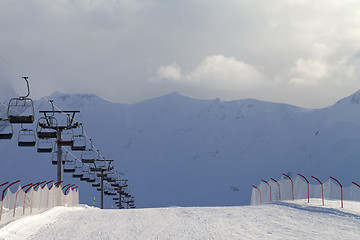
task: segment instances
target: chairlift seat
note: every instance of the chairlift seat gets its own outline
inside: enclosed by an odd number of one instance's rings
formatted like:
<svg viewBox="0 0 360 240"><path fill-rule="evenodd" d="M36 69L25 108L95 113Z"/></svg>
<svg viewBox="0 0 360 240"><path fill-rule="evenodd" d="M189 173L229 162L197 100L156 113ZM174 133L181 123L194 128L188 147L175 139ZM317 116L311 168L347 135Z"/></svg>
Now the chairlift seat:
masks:
<svg viewBox="0 0 360 240"><path fill-rule="evenodd" d="M51 153L52 152L52 148L37 148L37 152L40 153Z"/></svg>
<svg viewBox="0 0 360 240"><path fill-rule="evenodd" d="M36 141L18 141L18 146L21 147L34 147L36 145Z"/></svg>
<svg viewBox="0 0 360 240"><path fill-rule="evenodd" d="M93 179L89 178L91 179L87 180L87 182L95 182L95 181L94 177Z"/></svg>
<svg viewBox="0 0 360 240"><path fill-rule="evenodd" d="M73 178L82 178L83 176L83 174L73 174Z"/></svg>
<svg viewBox="0 0 360 240"><path fill-rule="evenodd" d="M92 184L92 187L100 187L100 186L99 182L98 184Z"/></svg>
<svg viewBox="0 0 360 240"><path fill-rule="evenodd" d="M87 163L92 164L90 163L95 163L95 159L81 159L82 163Z"/></svg>
<svg viewBox="0 0 360 240"><path fill-rule="evenodd" d="M63 171L64 169L64 173L74 173L76 169L74 168L64 168Z"/></svg>
<svg viewBox="0 0 360 240"><path fill-rule="evenodd" d="M27 116L17 116L9 115L8 118L10 123L19 124L25 123L24 124L28 123L30 124L34 122L34 117L33 115Z"/></svg>
<svg viewBox="0 0 360 240"><path fill-rule="evenodd" d="M57 160L53 160L52 163L53 165L57 165ZM62 164L65 164L65 161L62 161Z"/></svg>
<svg viewBox="0 0 360 240"><path fill-rule="evenodd" d="M72 151L82 151L86 150L86 146L76 146L72 145L71 148Z"/></svg>
<svg viewBox="0 0 360 240"><path fill-rule="evenodd" d="M101 172L102 170L102 168L94 167L90 167L90 171L97 172Z"/></svg>
<svg viewBox="0 0 360 240"><path fill-rule="evenodd" d="M0 133L0 139L12 139L13 135L13 133Z"/></svg>
<svg viewBox="0 0 360 240"><path fill-rule="evenodd" d="M87 181L91 179L87 177L86 177L82 177L81 176L80 181Z"/></svg>
<svg viewBox="0 0 360 240"><path fill-rule="evenodd" d="M47 132L39 131L41 132L37 132L37 136L42 139L53 138L57 138L57 133L55 132Z"/></svg>
<svg viewBox="0 0 360 240"><path fill-rule="evenodd" d="M101 188L97 188L97 191L101 191Z"/></svg>

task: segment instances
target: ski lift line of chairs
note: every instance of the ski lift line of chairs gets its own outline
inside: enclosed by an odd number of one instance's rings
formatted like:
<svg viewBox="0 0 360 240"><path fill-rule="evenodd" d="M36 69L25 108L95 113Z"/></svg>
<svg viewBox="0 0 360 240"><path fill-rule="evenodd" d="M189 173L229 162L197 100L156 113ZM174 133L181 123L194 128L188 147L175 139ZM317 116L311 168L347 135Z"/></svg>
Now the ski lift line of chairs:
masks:
<svg viewBox="0 0 360 240"><path fill-rule="evenodd" d="M8 106L7 115L8 118L10 123L21 124L25 123L30 123L30 124L34 122L35 116L34 105L32 99L27 97L30 95L30 90L28 81L28 77L23 77L27 85L27 94L26 96L22 96L15 98L10 99ZM25 115L24 112L29 109L31 114Z"/></svg>
<svg viewBox="0 0 360 240"><path fill-rule="evenodd" d="M10 123L8 119L6 119L0 118L0 139L12 139L14 131L13 132L13 127L11 123Z"/></svg>

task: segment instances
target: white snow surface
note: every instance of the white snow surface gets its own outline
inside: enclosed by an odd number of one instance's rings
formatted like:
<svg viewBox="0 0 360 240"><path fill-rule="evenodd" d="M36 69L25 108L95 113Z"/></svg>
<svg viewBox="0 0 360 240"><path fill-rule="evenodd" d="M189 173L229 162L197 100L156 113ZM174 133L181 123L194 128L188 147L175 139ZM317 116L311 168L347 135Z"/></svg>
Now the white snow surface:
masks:
<svg viewBox="0 0 360 240"><path fill-rule="evenodd" d="M220 207L178 207L143 209L113 210L108 209L104 210L85 206L70 208L58 207L39 214L25 217L9 223L0 229L0 239L34 239L38 240L61 239L187 239L358 239L360 232L360 202L347 202L346 209L340 209L337 202L327 202L328 207L324 207L314 204L310 205L300 201L294 203L287 202L270 204L259 206Z"/></svg>

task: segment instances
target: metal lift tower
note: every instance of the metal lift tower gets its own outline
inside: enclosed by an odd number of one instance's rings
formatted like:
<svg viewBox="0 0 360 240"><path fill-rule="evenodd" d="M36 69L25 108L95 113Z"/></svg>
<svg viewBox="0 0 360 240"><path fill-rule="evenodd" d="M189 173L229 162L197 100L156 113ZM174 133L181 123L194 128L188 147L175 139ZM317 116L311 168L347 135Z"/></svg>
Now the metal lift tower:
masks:
<svg viewBox="0 0 360 240"><path fill-rule="evenodd" d="M81 112L79 111L57 111L52 110L48 111L39 111L40 114L44 114L44 119L47 121L43 122L39 122L39 126L44 129L51 129L56 131L56 136L57 142L56 140L57 148L57 182L59 182L63 181L63 171L62 150L62 146L72 146L72 141L63 141L62 136L64 134L62 134L64 130L69 130L71 129L80 127L80 123L78 122L73 123L75 122L74 121L75 114ZM66 114L68 118L66 123L61 125L51 123L51 118L55 113L58 114Z"/></svg>

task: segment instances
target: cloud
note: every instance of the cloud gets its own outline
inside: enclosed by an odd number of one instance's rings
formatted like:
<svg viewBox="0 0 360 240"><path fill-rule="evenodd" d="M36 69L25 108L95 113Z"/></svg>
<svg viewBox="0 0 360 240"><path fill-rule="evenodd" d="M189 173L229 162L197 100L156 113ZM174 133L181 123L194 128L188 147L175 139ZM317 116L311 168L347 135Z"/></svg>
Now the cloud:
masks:
<svg viewBox="0 0 360 240"><path fill-rule="evenodd" d="M228 0L176 0L170 1L148 0L106 0L92 1L56 0L52 1L2 0L0 11L0 44L3 48L1 54L19 73L29 76L32 88L38 88L43 96L57 90L70 92L93 92L114 101L131 103L158 96L173 91L179 91L195 97L234 99L249 97L285 102L302 106L325 106L359 89L360 65L360 29L360 2L356 0L337 1L283 0L256 0L250 1ZM13 81L14 88L22 91L24 84L20 81ZM150 82L148 69L153 69ZM10 73L9 79L14 79Z"/></svg>
<svg viewBox="0 0 360 240"><path fill-rule="evenodd" d="M324 62L319 60L315 60L309 59L308 60L302 59L298 59L296 62L294 67L290 70L290 73L293 77L288 82L301 85L305 85L309 86L318 84L323 80L329 75L328 68L327 64Z"/></svg>
<svg viewBox="0 0 360 240"><path fill-rule="evenodd" d="M163 80L173 80L177 81L181 79L179 78L182 78L181 70L179 66L175 63L168 65L159 67L156 72L156 77L150 79L162 81Z"/></svg>
<svg viewBox="0 0 360 240"><path fill-rule="evenodd" d="M234 57L226 57L222 55L213 55L207 57L197 66L191 71L187 73L182 73L180 67L175 63L165 66L159 67L156 72L157 76L150 78L160 81L167 81L176 82L182 84L194 86L200 88L207 88L213 90L217 89L222 90L235 91L254 88L264 83L265 79L262 73L252 66L241 61L237 61Z"/></svg>

